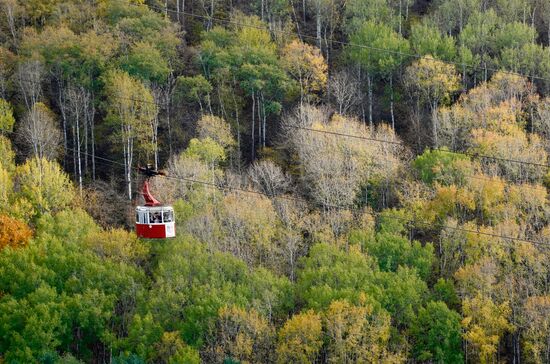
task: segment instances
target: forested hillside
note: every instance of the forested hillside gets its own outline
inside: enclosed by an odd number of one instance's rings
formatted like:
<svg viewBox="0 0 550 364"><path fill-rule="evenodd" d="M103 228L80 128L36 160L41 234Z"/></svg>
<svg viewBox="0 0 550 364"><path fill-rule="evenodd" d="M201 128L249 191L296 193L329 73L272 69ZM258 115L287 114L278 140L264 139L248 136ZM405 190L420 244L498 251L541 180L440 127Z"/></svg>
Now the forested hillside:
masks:
<svg viewBox="0 0 550 364"><path fill-rule="evenodd" d="M0 0L0 363L550 363L550 0ZM139 239L134 232L135 206L144 203L140 191L144 178L137 169L149 163L167 174L151 179L152 194L175 209L177 237L170 239Z"/></svg>

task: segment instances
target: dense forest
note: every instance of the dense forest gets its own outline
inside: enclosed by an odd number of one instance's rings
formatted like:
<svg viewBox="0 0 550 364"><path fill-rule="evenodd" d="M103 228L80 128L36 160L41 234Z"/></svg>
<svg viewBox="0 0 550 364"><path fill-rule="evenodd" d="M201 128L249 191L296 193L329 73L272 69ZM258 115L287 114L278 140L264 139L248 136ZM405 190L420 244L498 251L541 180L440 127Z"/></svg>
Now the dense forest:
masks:
<svg viewBox="0 0 550 364"><path fill-rule="evenodd" d="M0 0L0 363L515 363L550 363L550 23L550 0ZM152 194L175 209L177 237L170 239L139 239L133 230L135 205L143 204L139 167L149 163L167 174L151 179Z"/></svg>

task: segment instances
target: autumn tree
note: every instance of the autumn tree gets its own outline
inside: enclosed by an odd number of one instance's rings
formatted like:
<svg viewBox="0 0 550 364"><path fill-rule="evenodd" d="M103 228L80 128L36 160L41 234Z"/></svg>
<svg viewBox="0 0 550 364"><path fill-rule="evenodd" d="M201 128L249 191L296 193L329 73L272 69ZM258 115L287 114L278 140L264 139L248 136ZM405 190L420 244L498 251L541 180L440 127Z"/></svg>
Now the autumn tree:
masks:
<svg viewBox="0 0 550 364"><path fill-rule="evenodd" d="M216 27L207 33L203 41L199 61L206 79L212 83L219 91L219 97L217 101L221 108L232 111L232 118L237 124L237 132L241 132L242 113L241 106L245 100L231 91L236 88L242 90L246 99L250 100L251 113L250 126L251 157L255 155L257 139L261 146L265 145L268 117L277 114L281 111L281 103L284 96L293 86L290 79L283 69L276 53L276 46L273 42L263 23L257 17L246 17L238 12L234 17L236 24L241 24L245 26L236 26L230 31ZM242 140L237 135L237 140Z"/></svg>
<svg viewBox="0 0 550 364"><path fill-rule="evenodd" d="M41 102L43 92L42 87L42 83L44 79L44 74L45 72L43 63L38 60L30 60L20 63L15 74L19 88L19 90L25 103L26 108L30 112L35 104Z"/></svg>
<svg viewBox="0 0 550 364"><path fill-rule="evenodd" d="M418 134L420 132L418 128L422 117L422 108L428 107L431 115L431 129L433 146L439 147L438 134L438 127L439 125L436 112L439 104L449 102L452 94L459 89L459 79L453 66L434 59L430 56L425 56L408 67L405 72L404 81L413 102L413 108L416 112L412 117Z"/></svg>
<svg viewBox="0 0 550 364"><path fill-rule="evenodd" d="M325 313L324 318L328 340L327 349L328 353L327 362L332 363L352 363L356 362L371 363L401 363L404 359L399 353L395 353L389 348L390 330L390 317L385 311L375 312L372 306L368 305L355 306L344 300L337 300L332 302Z"/></svg>
<svg viewBox="0 0 550 364"><path fill-rule="evenodd" d="M61 169L57 163L46 159L40 159L34 158L27 160L25 164L18 166L15 173L14 180L17 202L23 209L22 213L24 217L31 217L35 218L45 213L58 211L70 206L74 200L74 189L68 177Z"/></svg>
<svg viewBox="0 0 550 364"><path fill-rule="evenodd" d="M21 123L17 129L17 140L25 147L27 155L39 158L53 159L58 155L61 142L61 133L57 126L53 112L43 103L37 103L32 106L31 110L26 113Z"/></svg>
<svg viewBox="0 0 550 364"><path fill-rule="evenodd" d="M358 104L362 97L360 90L360 84L357 75L347 70L340 70L339 72L333 73L329 79L330 92L335 101L339 114L346 115L350 109Z"/></svg>
<svg viewBox="0 0 550 364"><path fill-rule="evenodd" d="M535 296L528 298L525 303L526 325L527 326L523 336L524 344L525 356L528 361L534 363L542 363L550 359L550 346L548 339L550 336L550 298L547 294L546 296Z"/></svg>
<svg viewBox="0 0 550 364"><path fill-rule="evenodd" d="M466 330L464 337L468 342L472 344L473 351L480 363L490 363L496 355L501 337L506 331L513 328L509 323L507 319L510 314L510 309L507 303L496 304L490 299L480 295L463 301L463 309L465 317L462 322Z"/></svg>
<svg viewBox="0 0 550 364"><path fill-rule="evenodd" d="M325 117L323 110L310 107L305 107L296 110L294 115L289 117L286 122L291 149L296 151L302 173L301 177L306 190L317 203L328 209L338 206L351 206L359 196L362 189L370 189L371 196L379 188L382 204L390 182L400 165L399 154L402 148L393 131L389 128L383 125L375 129L366 128L357 120L334 115L328 123L324 122ZM387 140L390 143L357 143L356 138ZM339 137L329 133L349 134L355 137ZM301 128L313 129L313 131L300 129Z"/></svg>
<svg viewBox="0 0 550 364"><path fill-rule="evenodd" d="M0 250L1 250L7 247L15 248L24 247L28 242L32 235L32 232L28 226L23 222L19 220L9 217L8 215L0 214Z"/></svg>
<svg viewBox="0 0 550 364"><path fill-rule="evenodd" d="M9 208L12 201L13 193L13 173L15 170L15 154L12 148L10 140L0 134L0 210L7 210Z"/></svg>
<svg viewBox="0 0 550 364"><path fill-rule="evenodd" d="M250 166L248 173L250 179L253 185L261 192L271 197L283 194L288 191L291 185L290 177L276 164L269 160L262 160Z"/></svg>
<svg viewBox="0 0 550 364"><path fill-rule="evenodd" d="M264 317L260 315L254 310L246 311L238 307L233 306L221 308L218 315L218 320L216 324L216 332L213 338L212 346L207 349L207 354L210 359L215 362L221 362L230 360L249 363L260 363L269 362L273 351L273 329Z"/></svg>
<svg viewBox="0 0 550 364"><path fill-rule="evenodd" d="M328 67L319 49L311 46L298 40L294 40L285 46L283 50L282 61L284 67L298 82L300 86L300 101L301 105L305 102L310 102L312 97L312 93L323 93L327 80L327 75Z"/></svg>
<svg viewBox="0 0 550 364"><path fill-rule="evenodd" d="M13 111L11 105L5 100L0 98L0 131L2 134L11 132L15 123L15 120L13 115Z"/></svg>
<svg viewBox="0 0 550 364"><path fill-rule="evenodd" d="M313 311L309 310L295 315L285 322L284 326L280 330L278 335L277 356L277 362L282 363L294 362L297 363L311 363L315 361L323 343L322 338L322 321L320 316Z"/></svg>

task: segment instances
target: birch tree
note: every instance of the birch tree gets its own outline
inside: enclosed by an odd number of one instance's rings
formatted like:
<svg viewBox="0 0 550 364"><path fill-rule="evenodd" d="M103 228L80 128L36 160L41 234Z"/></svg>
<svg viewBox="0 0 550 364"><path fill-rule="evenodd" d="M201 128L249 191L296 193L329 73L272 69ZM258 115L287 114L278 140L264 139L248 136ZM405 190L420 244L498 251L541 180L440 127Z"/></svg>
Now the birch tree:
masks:
<svg viewBox="0 0 550 364"><path fill-rule="evenodd" d="M414 103L417 113L423 107L428 107L431 115L431 127L433 146L439 147L438 136L438 127L437 110L440 103L450 101L451 94L459 90L459 78L453 65L445 64L445 63L434 59L430 56L425 56L408 67L405 73L404 82Z"/></svg>
<svg viewBox="0 0 550 364"><path fill-rule="evenodd" d="M92 100L91 93L82 87L78 86L69 86L66 90L66 98L67 102L68 116L71 126L73 138L73 154L75 157L76 161L74 161L75 175L77 177L80 193L82 193L83 173L82 153L83 146L87 151L88 141L88 130L92 128L89 118L90 113L89 110L92 106ZM85 152L84 159L87 160L87 152Z"/></svg>
<svg viewBox="0 0 550 364"><path fill-rule="evenodd" d="M152 95L149 89L123 71L114 70L108 72L105 78L105 95L108 101L106 108L108 119L115 129L113 141L123 152L125 180L127 187L128 198L132 199L132 174L134 167L134 159L136 151L140 152L143 157L147 158L152 150L152 130L151 125L155 119L158 111Z"/></svg>
<svg viewBox="0 0 550 364"><path fill-rule="evenodd" d="M54 159L58 156L61 139L61 133L57 125L55 118L55 114L43 103L36 103L25 115L16 131L17 135L17 139L25 149L26 155L38 158Z"/></svg>
<svg viewBox="0 0 550 364"><path fill-rule="evenodd" d="M283 50L283 57L282 62L287 71L297 80L300 86L300 101L301 105L305 101L309 102L313 97L312 93L321 93L325 88L327 80L328 67L319 49L313 47L298 40L295 40L285 46Z"/></svg>
<svg viewBox="0 0 550 364"><path fill-rule="evenodd" d="M356 75L349 71L344 69L335 73L329 78L329 82L331 91L331 95L337 107L338 113L345 116L351 109L359 103L362 97L360 90L360 84Z"/></svg>
<svg viewBox="0 0 550 364"><path fill-rule="evenodd" d="M389 27L383 24L378 24L373 21L366 22L355 32L350 37L351 43L348 47L349 56L366 72L366 76L368 97L368 114L369 124L372 129L373 125L373 90L375 77L381 77L389 80L391 91L391 101L390 106L392 117L392 126L394 125L393 114L393 73L404 60L403 55L407 53L409 49L409 45L408 41L395 32Z"/></svg>
<svg viewBox="0 0 550 364"><path fill-rule="evenodd" d="M44 73L45 73L43 64L37 60L28 60L19 65L15 76L18 84L20 93L27 108L30 111L37 102L41 101L42 95L42 84L44 77Z"/></svg>

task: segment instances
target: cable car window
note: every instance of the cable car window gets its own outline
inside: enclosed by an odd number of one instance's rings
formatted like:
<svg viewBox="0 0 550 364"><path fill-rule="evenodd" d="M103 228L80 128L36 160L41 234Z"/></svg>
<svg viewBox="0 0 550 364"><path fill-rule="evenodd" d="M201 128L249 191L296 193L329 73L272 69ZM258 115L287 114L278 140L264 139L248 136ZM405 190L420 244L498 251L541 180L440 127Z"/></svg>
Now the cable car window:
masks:
<svg viewBox="0 0 550 364"><path fill-rule="evenodd" d="M136 223L140 223L140 216L139 212L136 212Z"/></svg>
<svg viewBox="0 0 550 364"><path fill-rule="evenodd" d="M162 223L161 214L160 212L151 212L150 215L150 223Z"/></svg>
<svg viewBox="0 0 550 364"><path fill-rule="evenodd" d="M163 214L163 220L165 223L174 221L173 220L173 212L171 211L164 211Z"/></svg>

